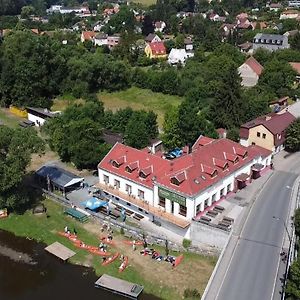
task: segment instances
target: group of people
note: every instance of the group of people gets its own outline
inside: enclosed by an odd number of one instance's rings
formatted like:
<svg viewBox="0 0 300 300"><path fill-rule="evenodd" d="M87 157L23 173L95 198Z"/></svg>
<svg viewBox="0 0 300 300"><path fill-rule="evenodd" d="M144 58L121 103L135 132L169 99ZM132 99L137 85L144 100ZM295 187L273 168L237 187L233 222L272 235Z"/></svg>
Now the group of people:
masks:
<svg viewBox="0 0 300 300"><path fill-rule="evenodd" d="M144 255L148 255L152 257L151 258L156 260L159 261L165 261L171 263L173 267L175 266L175 262L176 258L173 256L167 254L165 257L159 253L159 252L152 248L147 248L147 247L140 251L140 254Z"/></svg>
<svg viewBox="0 0 300 300"><path fill-rule="evenodd" d="M71 232L68 226L66 225L64 229L64 232L69 235L71 234ZM73 231L74 235L77 235L77 232L74 226Z"/></svg>

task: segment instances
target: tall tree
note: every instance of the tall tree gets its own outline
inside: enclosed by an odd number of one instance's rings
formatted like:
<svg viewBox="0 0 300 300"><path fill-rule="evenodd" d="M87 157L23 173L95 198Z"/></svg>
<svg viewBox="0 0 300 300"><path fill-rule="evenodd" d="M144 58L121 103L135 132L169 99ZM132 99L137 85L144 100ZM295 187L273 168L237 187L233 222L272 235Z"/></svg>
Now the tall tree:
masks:
<svg viewBox="0 0 300 300"><path fill-rule="evenodd" d="M287 128L286 135L286 146L287 150L292 151L290 152L295 152L300 150L300 118L298 118Z"/></svg>

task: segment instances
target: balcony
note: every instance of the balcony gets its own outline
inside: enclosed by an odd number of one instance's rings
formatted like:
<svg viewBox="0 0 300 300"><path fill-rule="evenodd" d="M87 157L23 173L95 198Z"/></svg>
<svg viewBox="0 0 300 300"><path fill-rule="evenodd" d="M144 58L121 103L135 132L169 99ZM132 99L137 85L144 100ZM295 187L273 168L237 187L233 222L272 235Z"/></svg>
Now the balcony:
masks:
<svg viewBox="0 0 300 300"><path fill-rule="evenodd" d="M165 212L163 208L158 208L151 205L146 200L142 200L137 197L128 195L129 194L121 192L117 189L116 189L112 186L107 185L99 183L95 185L96 187L105 191L110 194L120 198L123 200L133 204L140 208L141 208L157 217L164 219L182 228L185 228L190 225L190 222L179 217L177 217L170 213L166 212Z"/></svg>

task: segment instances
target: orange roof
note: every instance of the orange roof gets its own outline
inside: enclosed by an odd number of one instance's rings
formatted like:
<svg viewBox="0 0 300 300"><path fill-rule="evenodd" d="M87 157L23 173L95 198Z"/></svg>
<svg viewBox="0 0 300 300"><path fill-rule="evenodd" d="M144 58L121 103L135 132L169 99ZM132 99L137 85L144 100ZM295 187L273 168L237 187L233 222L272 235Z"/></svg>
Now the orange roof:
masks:
<svg viewBox="0 0 300 300"><path fill-rule="evenodd" d="M299 74L300 74L300 62L289 62L289 63L294 70Z"/></svg>
<svg viewBox="0 0 300 300"><path fill-rule="evenodd" d="M93 31L84 31L82 32L84 40L85 41L89 41L93 39L95 37L96 33Z"/></svg>
<svg viewBox="0 0 300 300"><path fill-rule="evenodd" d="M263 70L263 66L252 56L248 58L245 63L246 64L259 76L260 76Z"/></svg>
<svg viewBox="0 0 300 300"><path fill-rule="evenodd" d="M153 55L164 55L166 54L166 50L165 46L163 42L154 42L149 44L151 51Z"/></svg>

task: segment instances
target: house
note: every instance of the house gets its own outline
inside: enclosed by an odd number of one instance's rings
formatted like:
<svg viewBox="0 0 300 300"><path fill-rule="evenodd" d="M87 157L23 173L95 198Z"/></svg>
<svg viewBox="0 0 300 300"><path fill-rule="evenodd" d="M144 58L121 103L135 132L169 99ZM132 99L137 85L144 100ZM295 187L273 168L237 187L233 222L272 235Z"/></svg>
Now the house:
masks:
<svg viewBox="0 0 300 300"><path fill-rule="evenodd" d="M172 48L169 54L168 59L168 63L172 65L180 64L184 65L187 58L192 57L193 55L193 53L187 53L185 49L178 49Z"/></svg>
<svg viewBox="0 0 300 300"><path fill-rule="evenodd" d="M296 81L298 81L299 83L300 79L300 62L289 62L290 65L296 73Z"/></svg>
<svg viewBox="0 0 300 300"><path fill-rule="evenodd" d="M290 7L299 8L300 6L300 0L291 0L293 1L288 1L288 6Z"/></svg>
<svg viewBox="0 0 300 300"><path fill-rule="evenodd" d="M145 39L146 42L148 43L161 42L161 38L157 35L154 33L149 33Z"/></svg>
<svg viewBox="0 0 300 300"><path fill-rule="evenodd" d="M282 12L280 16L280 20L291 19L298 19L299 17L299 11L295 10L287 10L283 12Z"/></svg>
<svg viewBox="0 0 300 300"><path fill-rule="evenodd" d="M214 13L212 13L209 15L209 19L214 22L224 22L226 21L226 17L224 17Z"/></svg>
<svg viewBox="0 0 300 300"><path fill-rule="evenodd" d="M155 43L150 43L146 45L145 50L145 52L146 56L152 59L154 58L161 59L166 58L167 56L166 50L165 46L163 42L153 42Z"/></svg>
<svg viewBox="0 0 300 300"><path fill-rule="evenodd" d="M268 7L270 11L272 11L276 12L282 9L283 7L281 3L272 3L265 6Z"/></svg>
<svg viewBox="0 0 300 300"><path fill-rule="evenodd" d="M115 34L116 35L108 36L107 39L107 44L110 50L111 49L112 49L120 43L121 37L119 35Z"/></svg>
<svg viewBox="0 0 300 300"><path fill-rule="evenodd" d="M193 42L191 37L188 37L184 39L184 41L185 49L187 53L193 53Z"/></svg>
<svg viewBox="0 0 300 300"><path fill-rule="evenodd" d="M49 14L55 13L66 14L75 13L76 16L82 17L86 17L91 16L91 14L89 8L85 6L75 7L64 7L61 5L51 5L51 7L45 11Z"/></svg>
<svg viewBox="0 0 300 300"><path fill-rule="evenodd" d="M232 34L236 27L236 24L225 23L220 26L221 34L222 35L224 39L223 40L226 38L231 34Z"/></svg>
<svg viewBox="0 0 300 300"><path fill-rule="evenodd" d="M93 31L98 32L100 32L105 25L106 24L107 24L110 18L108 17L102 21L100 21L100 20L93 24Z"/></svg>
<svg viewBox="0 0 300 300"><path fill-rule="evenodd" d="M96 33L93 31L83 31L81 34L81 42L94 41L94 40Z"/></svg>
<svg viewBox="0 0 300 300"><path fill-rule="evenodd" d="M263 66L252 56L250 56L238 69L239 74L242 79L241 85L245 87L252 87L256 85L261 74L263 70Z"/></svg>
<svg viewBox="0 0 300 300"><path fill-rule="evenodd" d="M104 33L99 33L95 35L94 40L94 44L95 46L99 46L108 45L108 35Z"/></svg>
<svg viewBox="0 0 300 300"><path fill-rule="evenodd" d="M166 27L166 23L163 21L158 21L154 23L154 31L157 32L163 32Z"/></svg>
<svg viewBox="0 0 300 300"><path fill-rule="evenodd" d="M285 132L287 128L296 118L289 112L285 112L281 114L272 113L257 118L240 126L240 144L244 146L257 145L273 152L273 153L277 153L283 149L284 149L285 139Z"/></svg>
<svg viewBox="0 0 300 300"><path fill-rule="evenodd" d="M299 30L295 29L296 30L286 31L284 34L284 36L287 36L289 38L294 36L299 33Z"/></svg>
<svg viewBox="0 0 300 300"><path fill-rule="evenodd" d="M289 97L287 96L285 97L283 97L279 99L274 100L269 103L269 107L273 110L272 111L277 113L277 112L281 111L288 106L288 101Z"/></svg>
<svg viewBox="0 0 300 300"><path fill-rule="evenodd" d="M290 48L290 46L288 43L288 37L283 35L273 34L269 34L260 33L256 34L253 40L253 50L255 51L260 48L262 48L271 51L286 49Z"/></svg>
<svg viewBox="0 0 300 300"><path fill-rule="evenodd" d="M28 114L27 115L28 120L32 122L38 127L42 126L48 120L46 119L52 118L60 112L52 112L47 109L41 108L26 107L28 108L26 109Z"/></svg>
<svg viewBox="0 0 300 300"><path fill-rule="evenodd" d="M216 130L218 134L219 138L226 138L227 134L227 130L223 128L220 128L216 129Z"/></svg>
<svg viewBox="0 0 300 300"><path fill-rule="evenodd" d="M220 200L225 199L227 195L244 187L250 179L258 178L262 170L269 167L271 163L271 151L255 146L246 147L225 138L215 140L201 135L192 147L185 147L180 156L169 160L161 156L148 151L140 150L118 143L117 142L109 152L98 165L99 184L97 186L112 196L113 202L120 204L120 199L124 200L126 205L139 210L139 213L145 216L150 213L166 219L184 228L197 215Z"/></svg>
<svg viewBox="0 0 300 300"><path fill-rule="evenodd" d="M254 44L250 42L246 42L242 44L237 45L239 46L238 47L242 53L251 53L252 51L253 45Z"/></svg>

